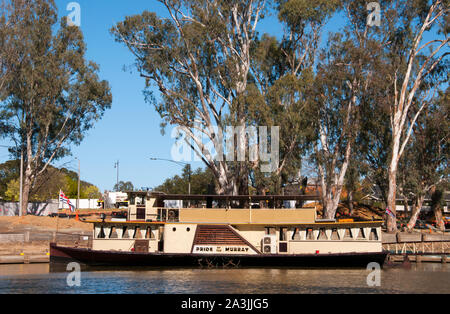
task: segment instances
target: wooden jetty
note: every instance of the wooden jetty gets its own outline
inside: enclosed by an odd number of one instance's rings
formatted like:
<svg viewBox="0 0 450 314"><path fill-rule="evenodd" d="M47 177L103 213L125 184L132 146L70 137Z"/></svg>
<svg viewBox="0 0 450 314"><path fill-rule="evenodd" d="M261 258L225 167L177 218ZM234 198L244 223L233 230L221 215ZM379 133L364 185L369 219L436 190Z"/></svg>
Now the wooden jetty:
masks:
<svg viewBox="0 0 450 314"><path fill-rule="evenodd" d="M383 249L389 253L388 258L390 262L403 262L407 260L411 262L438 262L445 263L450 260L450 234L430 234L414 233L410 234L402 233L395 235L391 235L383 234Z"/></svg>

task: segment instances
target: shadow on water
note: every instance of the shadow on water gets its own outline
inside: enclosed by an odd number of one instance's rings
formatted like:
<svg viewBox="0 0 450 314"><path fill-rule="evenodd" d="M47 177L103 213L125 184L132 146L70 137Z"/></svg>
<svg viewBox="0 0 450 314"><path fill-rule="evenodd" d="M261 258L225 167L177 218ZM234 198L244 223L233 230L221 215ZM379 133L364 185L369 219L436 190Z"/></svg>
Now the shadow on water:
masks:
<svg viewBox="0 0 450 314"><path fill-rule="evenodd" d="M361 267L338 267L340 268L332 267L312 267L274 266L271 267L267 266L249 266L227 267L223 267L217 266L217 267L183 266L115 266L98 266L79 264L81 271L94 272L105 272L112 271L116 272L125 271L129 272L130 271L159 271L182 270L315 270L319 271L346 270L361 270ZM69 271L69 268L74 269L69 266L70 263L61 263L57 264L49 264L49 273L60 273ZM399 268L397 267L405 268L403 265L399 264L399 265L383 267L384 268Z"/></svg>

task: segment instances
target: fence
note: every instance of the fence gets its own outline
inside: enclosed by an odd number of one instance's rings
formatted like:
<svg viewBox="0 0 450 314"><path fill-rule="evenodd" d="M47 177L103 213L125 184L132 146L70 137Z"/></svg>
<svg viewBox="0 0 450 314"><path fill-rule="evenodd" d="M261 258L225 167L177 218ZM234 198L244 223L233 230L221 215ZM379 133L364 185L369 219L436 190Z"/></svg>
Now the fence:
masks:
<svg viewBox="0 0 450 314"><path fill-rule="evenodd" d="M47 216L51 214L57 213L59 208L64 209L70 209L69 205L59 201L57 199L53 200L53 199L46 202L32 202L28 203L28 208L27 212L32 215L39 216ZM0 201L0 216L19 216L19 207L20 207L18 202L8 202ZM98 209L98 199L79 199L79 209ZM70 199L70 202L75 206L77 203L77 199Z"/></svg>
<svg viewBox="0 0 450 314"><path fill-rule="evenodd" d="M32 202L28 204L27 213L32 215L41 216L47 216L53 213L58 213L58 203L50 202ZM18 216L20 211L20 207L18 202L0 202L0 216Z"/></svg>

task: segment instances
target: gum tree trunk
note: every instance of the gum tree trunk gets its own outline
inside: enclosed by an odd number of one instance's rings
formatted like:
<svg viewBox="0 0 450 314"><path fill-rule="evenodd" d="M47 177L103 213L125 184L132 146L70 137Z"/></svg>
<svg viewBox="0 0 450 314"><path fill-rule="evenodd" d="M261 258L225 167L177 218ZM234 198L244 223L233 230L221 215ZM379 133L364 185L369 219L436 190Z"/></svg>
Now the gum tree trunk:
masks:
<svg viewBox="0 0 450 314"><path fill-rule="evenodd" d="M409 221L407 225L407 229L411 231L414 227L416 223L421 210L423 205L424 199L426 197L422 196L420 196L416 198L412 209L412 214Z"/></svg>
<svg viewBox="0 0 450 314"><path fill-rule="evenodd" d="M437 187L433 186L432 189L432 204L431 204L433 212L435 216L436 222L436 227L441 231L445 231L445 226L442 213L442 209L440 205L443 195L442 191L435 188Z"/></svg>
<svg viewBox="0 0 450 314"><path fill-rule="evenodd" d="M396 215L396 194L397 190L396 179L398 165L398 161L400 141L399 131L394 128L394 135L392 153L391 162L389 167L388 176L388 189L387 208L393 215L386 213L386 224L388 233L393 233L397 232Z"/></svg>

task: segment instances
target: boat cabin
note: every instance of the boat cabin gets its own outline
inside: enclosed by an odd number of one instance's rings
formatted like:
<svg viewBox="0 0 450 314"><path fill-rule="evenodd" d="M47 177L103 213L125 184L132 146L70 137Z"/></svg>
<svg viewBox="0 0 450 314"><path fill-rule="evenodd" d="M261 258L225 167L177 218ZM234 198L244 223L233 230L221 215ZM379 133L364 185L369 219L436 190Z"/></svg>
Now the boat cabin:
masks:
<svg viewBox="0 0 450 314"><path fill-rule="evenodd" d="M127 220L117 221L91 221L94 225L92 250L156 253L174 253L216 255L333 254L352 252L361 253L382 251L381 238L381 221L340 221L318 219L315 207L302 208L298 206L291 208L282 207L285 202L300 204L307 200L318 200L318 196L304 195L288 196L280 195L258 196L194 195L172 195L145 191L143 192L128 192L129 203Z"/></svg>

